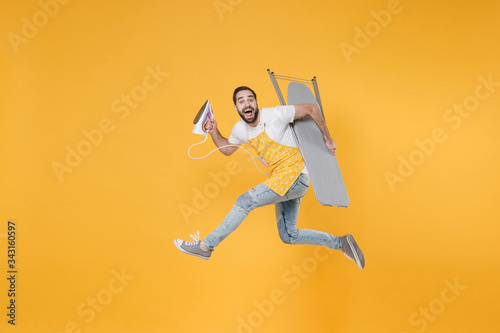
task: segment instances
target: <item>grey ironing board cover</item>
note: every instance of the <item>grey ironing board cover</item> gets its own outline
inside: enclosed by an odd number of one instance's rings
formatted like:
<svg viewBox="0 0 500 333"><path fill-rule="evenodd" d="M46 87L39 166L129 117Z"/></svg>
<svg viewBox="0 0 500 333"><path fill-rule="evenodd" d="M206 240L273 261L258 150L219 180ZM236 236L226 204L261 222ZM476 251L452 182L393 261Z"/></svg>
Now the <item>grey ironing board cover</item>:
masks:
<svg viewBox="0 0 500 333"><path fill-rule="evenodd" d="M347 207L349 204L349 198L347 192L336 157L326 148L323 136L314 121L310 116L295 120L292 127L300 150L305 162L311 181L315 196L320 203L327 206ZM296 82L292 82L288 85L287 98L289 105L308 103L313 103L319 106L312 92L306 84Z"/></svg>

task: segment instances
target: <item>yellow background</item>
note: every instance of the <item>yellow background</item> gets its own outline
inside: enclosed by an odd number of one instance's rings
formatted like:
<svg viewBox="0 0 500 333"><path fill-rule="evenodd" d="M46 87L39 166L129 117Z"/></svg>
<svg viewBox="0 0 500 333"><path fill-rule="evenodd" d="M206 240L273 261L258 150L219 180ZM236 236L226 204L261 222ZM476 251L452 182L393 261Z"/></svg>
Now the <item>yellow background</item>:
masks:
<svg viewBox="0 0 500 333"><path fill-rule="evenodd" d="M443 118L448 109L474 95L482 77L500 83L500 4L493 1L455 1L401 0L386 26L376 25L373 14L397 4L387 0L355 1L266 1L260 0L152 1L73 1L63 4L32 1L2 1L0 20L1 51L0 112L0 273L1 332L354 332L498 332L500 253L498 224L500 92L498 85L456 129ZM260 108L279 104L266 68L278 74L304 78L317 76L328 127L338 145L338 158L351 201L348 209L321 207L310 189L302 204L299 227L324 230L337 235L353 233L366 256L366 269L361 271L340 252L330 253L308 246L287 246L280 242L272 206L253 211L240 228L218 247L208 262L182 254L172 245L175 238L189 239L188 234L200 229L203 238L218 225L239 195L264 179L244 152L227 158L218 153L199 161L188 159L187 148L204 138L191 133L193 117L207 98L211 101L221 132L227 136L238 118L231 101L233 88L244 83L256 89ZM7 325L7 220L17 223L17 326ZM98 128L103 120L111 128L74 169L58 178L52 163L66 164L67 147L86 149L84 132ZM400 158L420 157L415 140L426 141L438 127L446 136L405 179L390 186L386 174L398 175ZM113 112L113 103L132 92L140 93L145 79L151 90L128 114ZM356 32L372 26L370 43L347 57L340 45L355 45ZM23 25L38 19L39 28L25 39ZM88 303L97 297L105 304L91 316ZM214 147L210 142L191 150L200 157ZM157 82L147 77L148 69L162 72ZM211 197L195 203L198 191L208 191ZM41 2L52 6L52 16L43 13ZM128 280L121 284L114 275L124 273ZM453 291L448 285L456 283L463 289ZM190 215L181 212L191 206Z"/></svg>

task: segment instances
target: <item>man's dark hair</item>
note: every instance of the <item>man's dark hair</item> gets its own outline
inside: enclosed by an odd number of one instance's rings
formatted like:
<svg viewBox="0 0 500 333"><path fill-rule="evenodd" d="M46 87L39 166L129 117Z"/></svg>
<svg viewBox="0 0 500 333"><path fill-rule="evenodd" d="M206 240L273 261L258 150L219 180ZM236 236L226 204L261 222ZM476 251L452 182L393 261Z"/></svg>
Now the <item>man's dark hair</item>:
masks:
<svg viewBox="0 0 500 333"><path fill-rule="evenodd" d="M236 97L237 93L244 90L248 90L252 92L254 96L254 97L257 101L256 93L250 88L246 86L241 86L237 88L236 88L233 94L233 101L235 106L236 104Z"/></svg>

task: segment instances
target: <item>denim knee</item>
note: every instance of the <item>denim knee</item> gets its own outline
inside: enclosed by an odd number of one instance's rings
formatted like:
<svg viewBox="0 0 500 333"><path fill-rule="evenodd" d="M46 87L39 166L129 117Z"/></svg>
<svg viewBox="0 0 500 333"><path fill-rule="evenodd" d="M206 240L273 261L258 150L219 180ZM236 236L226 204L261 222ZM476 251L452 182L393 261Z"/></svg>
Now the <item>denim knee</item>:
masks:
<svg viewBox="0 0 500 333"><path fill-rule="evenodd" d="M239 207L239 208L247 213L249 213L254 207L255 200L253 196L248 192L245 192L245 193L239 196L235 204L235 206Z"/></svg>
<svg viewBox="0 0 500 333"><path fill-rule="evenodd" d="M290 233L288 231L282 232L279 233L280 239L286 244L293 244L297 238L298 237L298 233L296 229L295 231L294 231Z"/></svg>

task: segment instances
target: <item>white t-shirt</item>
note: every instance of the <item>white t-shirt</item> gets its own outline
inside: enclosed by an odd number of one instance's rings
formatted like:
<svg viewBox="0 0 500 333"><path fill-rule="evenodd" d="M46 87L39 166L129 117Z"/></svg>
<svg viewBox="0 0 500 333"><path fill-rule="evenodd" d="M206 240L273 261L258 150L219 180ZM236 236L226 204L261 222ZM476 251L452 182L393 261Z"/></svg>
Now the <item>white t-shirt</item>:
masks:
<svg viewBox="0 0 500 333"><path fill-rule="evenodd" d="M271 108L264 108L259 111L261 119L263 119L265 124L265 132L272 140L286 146L294 147L298 147L290 125L294 121L295 113L295 107L292 105L286 106L279 106ZM248 144L245 127L248 127L248 132L249 140L259 135L262 131L260 124L254 127L248 125L244 120L241 120L236 123L232 129L231 135L228 139L229 143L234 144Z"/></svg>
<svg viewBox="0 0 500 333"><path fill-rule="evenodd" d="M284 106L279 106L271 108L266 108L260 109L260 116L263 120L265 124L265 132L273 141L286 146L297 148L298 146L294 136L294 134L290 125L294 121L295 113L295 107L292 105L288 105ZM263 130L260 124L254 127L248 126L246 122L242 119L233 126L230 137L228 139L229 143L239 145L244 144L248 144L245 127L248 127L248 135L249 139L252 139L260 134ZM305 166L302 173L308 173Z"/></svg>

